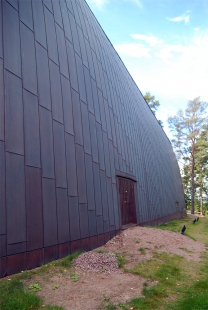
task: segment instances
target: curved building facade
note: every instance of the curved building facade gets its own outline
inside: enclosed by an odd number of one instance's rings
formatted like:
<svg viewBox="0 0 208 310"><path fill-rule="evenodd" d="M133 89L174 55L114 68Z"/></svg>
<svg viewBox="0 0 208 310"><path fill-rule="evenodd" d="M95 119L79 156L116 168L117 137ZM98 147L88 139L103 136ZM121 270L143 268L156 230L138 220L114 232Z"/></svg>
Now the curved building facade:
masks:
<svg viewBox="0 0 208 310"><path fill-rule="evenodd" d="M98 23L84 0L0 0L0 273L1 277L26 269L32 268L54 259L59 258L78 249L88 250L103 244L121 230L123 226L134 224L155 224L184 216L185 210L183 191L178 165L170 143L121 60Z"/></svg>

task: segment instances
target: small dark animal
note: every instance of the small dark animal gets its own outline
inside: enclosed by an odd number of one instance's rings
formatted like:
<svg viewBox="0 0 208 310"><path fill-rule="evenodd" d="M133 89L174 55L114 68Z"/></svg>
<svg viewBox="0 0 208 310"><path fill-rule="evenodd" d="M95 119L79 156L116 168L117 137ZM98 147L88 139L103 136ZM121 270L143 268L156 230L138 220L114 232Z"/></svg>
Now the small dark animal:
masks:
<svg viewBox="0 0 208 310"><path fill-rule="evenodd" d="M196 221L196 217L193 221L194 225Z"/></svg>
<svg viewBox="0 0 208 310"><path fill-rule="evenodd" d="M186 226L184 225L181 231L181 233L183 236L186 229Z"/></svg>

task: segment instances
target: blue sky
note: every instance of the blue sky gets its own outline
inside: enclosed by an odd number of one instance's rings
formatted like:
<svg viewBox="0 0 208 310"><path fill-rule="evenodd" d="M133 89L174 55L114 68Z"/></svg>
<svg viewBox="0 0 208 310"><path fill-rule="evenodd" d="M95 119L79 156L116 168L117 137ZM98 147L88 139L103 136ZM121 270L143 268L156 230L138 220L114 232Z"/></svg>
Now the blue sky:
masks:
<svg viewBox="0 0 208 310"><path fill-rule="evenodd" d="M178 109L185 109L187 102L198 96L204 101L208 101L208 0L91 0L87 0L88 4L115 48L143 94L148 90L159 100L161 105L157 114L158 119L162 119L165 125L164 128L168 134L168 127L165 121L169 115L175 114Z"/></svg>

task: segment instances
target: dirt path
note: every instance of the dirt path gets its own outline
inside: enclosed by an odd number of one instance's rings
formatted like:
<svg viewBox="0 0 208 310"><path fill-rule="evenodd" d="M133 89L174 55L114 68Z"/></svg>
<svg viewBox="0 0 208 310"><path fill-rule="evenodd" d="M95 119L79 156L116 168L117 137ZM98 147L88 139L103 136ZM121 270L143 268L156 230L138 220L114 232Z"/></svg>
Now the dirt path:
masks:
<svg viewBox="0 0 208 310"><path fill-rule="evenodd" d="M118 253L126 257L128 261L126 267L131 268L143 260L151 258L153 251L164 252L181 255L189 261L196 261L200 260L200 254L205 251L204 245L178 233L160 230L158 229L141 227L137 226L124 231L119 235L115 237L106 244L92 252L88 252L79 257L72 270L61 273L53 272L44 276L38 276L32 279L33 283L39 283L42 289L38 294L44 298L45 303L53 304L58 306L62 306L67 310L94 310L99 309L103 301L110 299L112 303L125 302L133 298L141 296L142 287L144 282L149 282L150 285L154 283L135 275L125 273L115 265L114 257L116 261L114 253ZM28 280L25 285L32 284ZM101 253L99 258L98 252Z"/></svg>

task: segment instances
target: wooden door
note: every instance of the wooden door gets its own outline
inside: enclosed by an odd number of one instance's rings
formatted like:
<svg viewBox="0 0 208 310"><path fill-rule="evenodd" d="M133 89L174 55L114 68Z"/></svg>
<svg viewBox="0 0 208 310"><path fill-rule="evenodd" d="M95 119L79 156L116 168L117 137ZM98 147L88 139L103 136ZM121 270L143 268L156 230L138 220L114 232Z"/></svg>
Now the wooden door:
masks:
<svg viewBox="0 0 208 310"><path fill-rule="evenodd" d="M136 216L135 198L134 191L134 182L128 179L122 178L118 178L119 182L119 189L121 208L121 213L122 225L135 224L137 223Z"/></svg>

